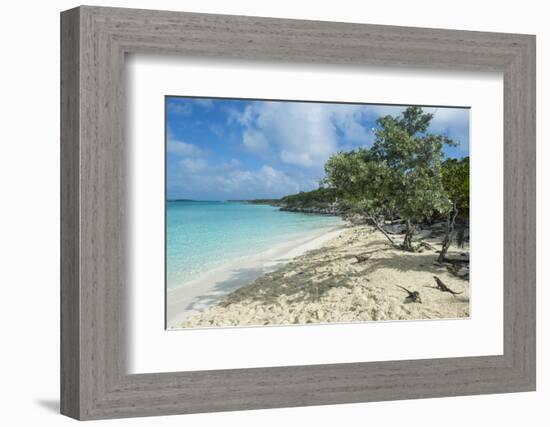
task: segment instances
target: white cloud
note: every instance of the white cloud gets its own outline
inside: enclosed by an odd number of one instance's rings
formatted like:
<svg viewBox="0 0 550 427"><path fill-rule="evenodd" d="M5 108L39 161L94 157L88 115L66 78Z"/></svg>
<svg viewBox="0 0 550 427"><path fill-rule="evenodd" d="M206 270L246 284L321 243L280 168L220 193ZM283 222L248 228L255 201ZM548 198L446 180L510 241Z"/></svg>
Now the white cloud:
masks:
<svg viewBox="0 0 550 427"><path fill-rule="evenodd" d="M200 158L195 159L191 158L184 158L178 162L179 166L186 172L195 173L202 171L206 169L208 165L207 165L206 161Z"/></svg>
<svg viewBox="0 0 550 427"><path fill-rule="evenodd" d="M185 116L189 116L193 110L190 103L186 102L186 100L181 100L177 98L168 100L168 110L173 113L177 115Z"/></svg>
<svg viewBox="0 0 550 427"><path fill-rule="evenodd" d="M230 168L235 168L239 167L241 163L238 159L234 158L233 158L225 165Z"/></svg>
<svg viewBox="0 0 550 427"><path fill-rule="evenodd" d="M230 120L235 120L245 127L243 134L243 146L250 151L263 154L270 152L275 153L279 159L286 163L307 167L321 167L330 156L338 150L338 132L342 134L344 139L358 143L366 144L370 141L369 132L361 123L365 107L361 105L294 102L255 102L247 106L243 112L230 114Z"/></svg>
<svg viewBox="0 0 550 427"><path fill-rule="evenodd" d="M267 154L269 151L269 143L267 139L262 132L257 131L253 129L248 129L243 132L243 144L248 151L259 154Z"/></svg>
<svg viewBox="0 0 550 427"><path fill-rule="evenodd" d="M370 120L376 121L378 118L390 115L391 116L398 116L404 112L407 107L398 105L366 105L365 108L365 113Z"/></svg>
<svg viewBox="0 0 550 427"><path fill-rule="evenodd" d="M231 170L217 176L215 180L220 190L229 195L234 194L245 194L269 196L270 195L282 195L294 193L300 191L300 185L290 177L282 172L268 165L264 165L259 169L254 171L237 169Z"/></svg>
<svg viewBox="0 0 550 427"><path fill-rule="evenodd" d="M462 128L468 127L470 110L465 108L451 108L438 107L434 108L426 108L425 111L432 113L434 117L430 125L432 131L437 132L443 131L449 128L449 127Z"/></svg>
<svg viewBox="0 0 550 427"><path fill-rule="evenodd" d="M429 113L433 114L433 118L430 124L429 132L440 134L444 134L454 139L458 142L461 149L468 151L469 117L470 110L466 108L440 107L422 107L423 111ZM407 107L403 106L390 106L392 105L382 106L373 105L367 107L369 116L373 118L381 117L386 115L397 116L403 113Z"/></svg>
<svg viewBox="0 0 550 427"><path fill-rule="evenodd" d="M291 176L284 172L266 164L257 169L251 170L243 169L240 162L235 158L220 164L211 164L200 158L184 158L178 162L178 169L170 171L169 188L170 192L179 196L193 198L221 199L244 198L279 197L305 190L310 190L316 187L316 183L312 180L302 176Z"/></svg>
<svg viewBox="0 0 550 427"><path fill-rule="evenodd" d="M202 107L204 107L209 108L213 106L213 100L208 98L193 98L194 103Z"/></svg>
<svg viewBox="0 0 550 427"><path fill-rule="evenodd" d="M469 109L465 108L439 107L422 107L424 112L433 114L433 118L430 124L430 131L438 133L440 132L444 132L451 128L457 129L462 128L468 128ZM388 115L395 116L401 115L407 107L405 106L399 106L387 105L383 106L374 105L366 107L368 111L369 116L375 118Z"/></svg>
<svg viewBox="0 0 550 427"><path fill-rule="evenodd" d="M177 155L191 157L195 156L199 156L203 153L199 148L192 144L187 143L173 139L168 139L167 144L167 152Z"/></svg>
<svg viewBox="0 0 550 427"><path fill-rule="evenodd" d="M470 110L467 108L452 108L439 107L435 108L426 108L425 110L434 114L434 117L430 125L430 131L434 133L442 134L446 135L452 139L458 144L457 148L462 155L467 155L469 152L469 124Z"/></svg>
<svg viewBox="0 0 550 427"><path fill-rule="evenodd" d="M371 136L369 134L369 130L364 127L362 123L367 114L367 107L363 105L347 104L342 104L335 107L331 106L331 111L333 123L336 125L343 134L345 139L355 142L363 143L368 142Z"/></svg>

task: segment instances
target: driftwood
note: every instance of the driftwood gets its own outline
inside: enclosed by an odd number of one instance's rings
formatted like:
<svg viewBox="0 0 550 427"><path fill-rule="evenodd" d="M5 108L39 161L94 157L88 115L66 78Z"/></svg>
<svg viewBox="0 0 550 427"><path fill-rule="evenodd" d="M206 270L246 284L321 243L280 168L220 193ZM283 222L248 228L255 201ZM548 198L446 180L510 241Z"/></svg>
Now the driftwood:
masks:
<svg viewBox="0 0 550 427"><path fill-rule="evenodd" d="M421 241L418 245L419 247L423 247L429 250L436 250L436 248L432 245L424 241Z"/></svg>

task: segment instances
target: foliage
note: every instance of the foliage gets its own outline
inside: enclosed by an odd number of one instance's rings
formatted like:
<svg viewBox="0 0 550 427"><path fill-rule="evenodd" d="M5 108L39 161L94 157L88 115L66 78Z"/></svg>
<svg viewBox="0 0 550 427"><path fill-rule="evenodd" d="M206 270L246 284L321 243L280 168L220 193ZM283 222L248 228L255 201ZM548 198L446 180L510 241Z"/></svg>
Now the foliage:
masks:
<svg viewBox="0 0 550 427"><path fill-rule="evenodd" d="M374 161L370 151L366 149L359 149L348 152L340 152L332 156L325 164L326 182L330 187L339 191L342 197L342 203L346 209L357 212L367 212L371 215L378 215L383 208L391 209L390 200L383 197L387 192L379 192L380 188L387 184L386 177L388 173L387 165L382 162Z"/></svg>
<svg viewBox="0 0 550 427"><path fill-rule="evenodd" d="M443 185L449 198L456 207L458 213L458 217L463 221L469 219L469 157L465 157L461 159L446 159L442 164L442 169L441 167Z"/></svg>
<svg viewBox="0 0 550 427"><path fill-rule="evenodd" d="M250 200L228 200L231 202L245 202L250 204L265 205L276 205L279 203L279 199L252 199Z"/></svg>
<svg viewBox="0 0 550 427"><path fill-rule="evenodd" d="M279 203L287 205L305 207L310 207L334 203L338 197L338 191L333 188L327 188L321 187L315 190L307 192L301 192L297 194L286 196L280 199Z"/></svg>
<svg viewBox="0 0 550 427"><path fill-rule="evenodd" d="M408 250L412 250L411 238L414 232L414 223L429 218L436 212L443 214L450 212L452 205L443 186L441 165L443 156L443 146L456 144L444 135L438 135L426 132L434 115L425 112L419 107L408 107L400 117L385 116L378 119L374 143L370 149L365 148L345 153L341 152L331 157L325 165L326 183L341 193L346 203L355 207L371 217L379 215L397 215L405 221L407 226L403 247Z"/></svg>

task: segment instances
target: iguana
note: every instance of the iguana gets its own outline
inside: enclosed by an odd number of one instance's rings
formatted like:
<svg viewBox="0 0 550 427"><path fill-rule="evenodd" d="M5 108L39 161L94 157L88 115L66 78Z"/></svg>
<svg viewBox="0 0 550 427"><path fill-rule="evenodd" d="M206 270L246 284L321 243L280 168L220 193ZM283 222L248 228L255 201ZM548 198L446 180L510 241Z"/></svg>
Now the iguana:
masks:
<svg viewBox="0 0 550 427"><path fill-rule="evenodd" d="M464 293L462 292L456 292L447 287L437 276L433 276L435 280L437 285L437 289L438 289L443 292L447 292L453 295L453 296Z"/></svg>
<svg viewBox="0 0 550 427"><path fill-rule="evenodd" d="M399 285L395 285L398 287L402 289L408 293L408 299L409 299L413 302L423 303L420 296L420 293L417 291L411 291Z"/></svg>

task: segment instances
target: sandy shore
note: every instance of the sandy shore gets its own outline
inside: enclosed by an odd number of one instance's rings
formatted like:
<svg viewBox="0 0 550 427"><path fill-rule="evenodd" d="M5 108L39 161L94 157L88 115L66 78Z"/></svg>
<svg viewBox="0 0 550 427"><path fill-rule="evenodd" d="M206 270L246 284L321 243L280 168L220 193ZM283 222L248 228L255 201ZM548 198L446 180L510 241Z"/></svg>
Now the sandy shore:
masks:
<svg viewBox="0 0 550 427"><path fill-rule="evenodd" d="M167 329L174 329L181 328L183 323L190 317L203 312L208 308L222 301L229 293L242 286L251 283L257 278L275 270L291 260L309 251L321 248L329 241L338 236L344 227L333 227L316 231L293 240L275 246L269 250L260 253L254 256L236 260L221 267L213 270L188 283L181 287L167 290Z"/></svg>
<svg viewBox="0 0 550 427"><path fill-rule="evenodd" d="M279 266L271 266L271 271L263 274L247 285L230 289L224 288L216 303L208 305L206 309L197 306L195 311L183 319L174 317L172 327L198 327L293 324L387 320L459 318L469 317L469 282L451 274L445 266L433 265L438 255L433 248L417 253L409 253L390 247L382 234L368 226L355 226L330 233L301 250L302 254L288 252ZM455 296L437 289L433 276L437 276L452 290L461 293ZM422 303L412 302L405 291L400 286L420 293ZM459 250L451 246L449 256L459 257L467 248ZM367 261L358 262L355 255L369 256ZM437 246L438 240L425 239L427 243Z"/></svg>

